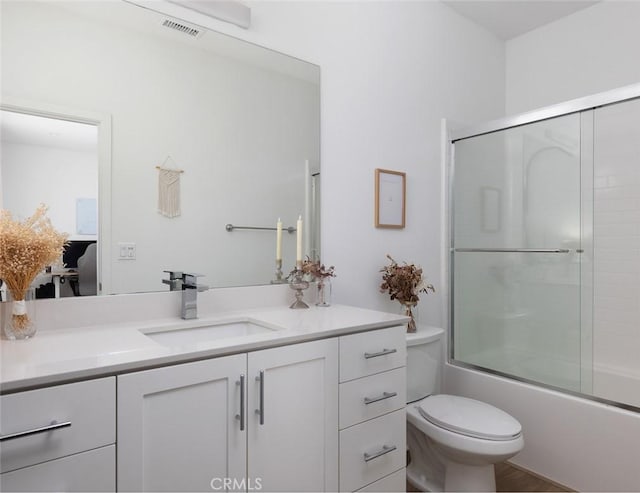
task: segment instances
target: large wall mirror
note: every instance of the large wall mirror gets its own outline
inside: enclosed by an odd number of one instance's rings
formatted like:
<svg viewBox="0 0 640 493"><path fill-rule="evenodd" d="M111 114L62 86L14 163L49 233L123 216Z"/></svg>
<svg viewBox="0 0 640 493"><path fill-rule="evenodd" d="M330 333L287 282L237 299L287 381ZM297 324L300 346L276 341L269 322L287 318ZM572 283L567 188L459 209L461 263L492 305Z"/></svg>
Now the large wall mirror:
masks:
<svg viewBox="0 0 640 493"><path fill-rule="evenodd" d="M163 270L193 271L204 275L203 283L215 287L268 284L275 276L276 222L281 217L285 230L282 241L283 269L287 273L295 264L296 234L285 231L302 215L305 254L318 259L320 240L320 69L314 65L124 1L56 2L20 0L2 2L2 24L2 159L0 169L0 206L23 218L31 213L41 201L48 205L53 225L69 234L74 251L64 261L73 268L94 255L94 290L56 286L58 296L164 291ZM176 216L165 211L179 192L180 213ZM162 177L162 168L182 171Z"/></svg>

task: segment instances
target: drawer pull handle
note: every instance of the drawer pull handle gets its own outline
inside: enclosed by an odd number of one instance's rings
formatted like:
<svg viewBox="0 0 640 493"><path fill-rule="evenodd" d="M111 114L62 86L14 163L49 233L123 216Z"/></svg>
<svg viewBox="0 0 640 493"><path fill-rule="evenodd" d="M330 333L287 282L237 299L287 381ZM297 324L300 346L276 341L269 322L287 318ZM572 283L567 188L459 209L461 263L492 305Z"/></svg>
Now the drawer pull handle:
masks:
<svg viewBox="0 0 640 493"><path fill-rule="evenodd" d="M259 415L259 424L264 426L264 380L265 378L264 371L260 371L258 376L256 376L256 381L259 381L259 409L255 409L255 413Z"/></svg>
<svg viewBox="0 0 640 493"><path fill-rule="evenodd" d="M398 448L394 445L391 446L383 445L383 448L377 452L371 454L365 453L364 454L364 461L367 462L382 456L396 450Z"/></svg>
<svg viewBox="0 0 640 493"><path fill-rule="evenodd" d="M245 374L240 374L240 380L235 383L240 386L240 413L236 415L236 419L239 419L240 423L240 431L245 431Z"/></svg>
<svg viewBox="0 0 640 493"><path fill-rule="evenodd" d="M365 359L369 359L395 353L398 351L395 349L382 349L384 350L374 353L369 353L365 352L364 355Z"/></svg>
<svg viewBox="0 0 640 493"><path fill-rule="evenodd" d="M56 423L58 422L54 421L49 425L38 428L33 429L0 436L0 441L6 441L42 433L59 429L63 428L70 427L72 423L68 421L69 422Z"/></svg>
<svg viewBox="0 0 640 493"><path fill-rule="evenodd" d="M380 396L373 398L364 397L364 404L366 405L370 404L384 400L397 396L397 392L382 392L384 393Z"/></svg>

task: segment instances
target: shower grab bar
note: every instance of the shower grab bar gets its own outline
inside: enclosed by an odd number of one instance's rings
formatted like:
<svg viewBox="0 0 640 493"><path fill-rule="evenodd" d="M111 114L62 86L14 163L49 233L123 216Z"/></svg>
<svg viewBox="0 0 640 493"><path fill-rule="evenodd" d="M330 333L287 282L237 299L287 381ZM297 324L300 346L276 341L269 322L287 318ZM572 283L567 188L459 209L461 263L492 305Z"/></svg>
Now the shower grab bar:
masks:
<svg viewBox="0 0 640 493"><path fill-rule="evenodd" d="M569 253L572 251L569 249L546 249L524 248L455 248L454 251L467 253L471 252L476 253L555 253L562 254Z"/></svg>
<svg viewBox="0 0 640 493"><path fill-rule="evenodd" d="M232 224L226 224L224 229L228 232L231 232L236 229L245 230L258 230L273 231L277 231L277 228L273 227L263 227L241 226L236 226ZM292 226L282 229L291 234L296 232L296 228Z"/></svg>

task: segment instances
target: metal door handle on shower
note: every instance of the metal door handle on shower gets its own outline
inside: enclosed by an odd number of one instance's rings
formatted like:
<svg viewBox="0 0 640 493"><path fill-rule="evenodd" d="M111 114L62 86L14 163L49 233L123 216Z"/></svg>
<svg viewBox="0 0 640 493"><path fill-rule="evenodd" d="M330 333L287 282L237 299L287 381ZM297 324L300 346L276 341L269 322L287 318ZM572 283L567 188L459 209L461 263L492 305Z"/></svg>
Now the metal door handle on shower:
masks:
<svg viewBox="0 0 640 493"><path fill-rule="evenodd" d="M572 252L568 249L545 249L523 248L457 248L453 249L454 252L475 253L553 253L564 254ZM580 250L575 250L579 253L581 253Z"/></svg>

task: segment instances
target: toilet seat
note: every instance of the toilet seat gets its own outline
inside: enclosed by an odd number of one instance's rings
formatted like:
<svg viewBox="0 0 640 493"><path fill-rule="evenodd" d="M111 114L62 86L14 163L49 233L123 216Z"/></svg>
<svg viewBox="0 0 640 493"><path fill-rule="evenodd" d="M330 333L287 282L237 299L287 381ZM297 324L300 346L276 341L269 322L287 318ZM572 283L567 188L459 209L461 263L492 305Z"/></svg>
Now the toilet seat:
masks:
<svg viewBox="0 0 640 493"><path fill-rule="evenodd" d="M433 477L436 481L442 481L440 488L432 491L496 491L495 487L494 464L510 459L522 450L524 445L523 432L509 439L499 440L473 437L457 431L451 431L425 418L420 410L420 405L418 403L407 406L407 429L413 445L409 445L409 450L415 455L416 461L407 471L407 476L412 485L421 487L421 479ZM432 460L428 454L435 453L444 468L444 477L440 479L439 473L429 469Z"/></svg>
<svg viewBox="0 0 640 493"><path fill-rule="evenodd" d="M420 412L418 404L414 404L406 408L408 422L426 436L427 439L448 450L450 454L461 452L466 456L465 460L460 459L459 462L475 463L479 460L483 463L490 459L493 463L505 460L514 455L522 449L524 441L522 432L517 438L509 440L490 440L473 437L457 432L451 431L424 418Z"/></svg>
<svg viewBox="0 0 640 493"><path fill-rule="evenodd" d="M441 394L427 397L418 403L417 407L421 417L435 425L451 432L479 439L493 441L506 441L513 440L519 437L522 431L520 423L514 418L505 412L486 403L458 396Z"/></svg>

